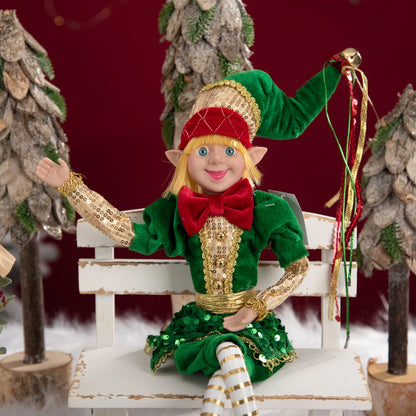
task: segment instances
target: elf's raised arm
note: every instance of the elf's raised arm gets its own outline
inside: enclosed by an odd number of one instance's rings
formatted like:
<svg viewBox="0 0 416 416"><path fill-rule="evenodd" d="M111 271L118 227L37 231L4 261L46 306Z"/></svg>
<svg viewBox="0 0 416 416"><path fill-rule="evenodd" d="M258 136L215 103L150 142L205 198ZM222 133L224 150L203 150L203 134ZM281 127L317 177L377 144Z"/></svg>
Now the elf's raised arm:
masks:
<svg viewBox="0 0 416 416"><path fill-rule="evenodd" d="M298 138L313 121L321 111L336 89L345 67L357 68L361 62L360 54L354 48L348 48L330 58L322 70L302 85L293 97L288 96L276 84L268 73L260 70L245 71L230 75L222 80L206 85L198 95L195 102L194 109L201 109L209 106L214 107L221 107L223 102L232 102L232 108L244 117L248 125L251 134L261 137L280 140ZM244 97L249 97L249 101L245 103Z"/></svg>
<svg viewBox="0 0 416 416"><path fill-rule="evenodd" d="M113 240L124 246L129 247L134 239L135 234L133 230L133 224L130 218L113 206L100 195L94 191L91 190L83 183L81 175L71 172L65 161L59 158L59 165L46 157L39 162L36 174L46 183L58 189L61 194L67 197L69 201L74 208L84 219Z"/></svg>

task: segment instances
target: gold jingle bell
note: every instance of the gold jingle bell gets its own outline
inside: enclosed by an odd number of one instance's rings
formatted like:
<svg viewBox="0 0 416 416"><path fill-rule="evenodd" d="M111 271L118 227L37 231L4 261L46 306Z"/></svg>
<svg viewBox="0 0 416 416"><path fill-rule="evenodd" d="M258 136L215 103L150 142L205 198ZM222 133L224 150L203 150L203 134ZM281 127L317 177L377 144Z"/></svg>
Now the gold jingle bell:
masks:
<svg viewBox="0 0 416 416"><path fill-rule="evenodd" d="M356 69L360 66L362 62L362 58L359 52L354 48L346 48L339 54L349 62L350 66Z"/></svg>

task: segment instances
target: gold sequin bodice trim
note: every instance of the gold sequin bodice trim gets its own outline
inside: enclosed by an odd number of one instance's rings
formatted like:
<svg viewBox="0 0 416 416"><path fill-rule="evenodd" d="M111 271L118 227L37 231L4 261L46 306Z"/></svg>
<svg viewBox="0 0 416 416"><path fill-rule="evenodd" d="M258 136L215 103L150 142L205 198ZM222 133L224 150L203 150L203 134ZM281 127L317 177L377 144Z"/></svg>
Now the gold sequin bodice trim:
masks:
<svg viewBox="0 0 416 416"><path fill-rule="evenodd" d="M204 272L205 287L207 294L227 294L232 293L232 281L235 267L238 255L239 244L243 230L227 221L224 217L218 216L208 218L204 226L199 233L201 244Z"/></svg>

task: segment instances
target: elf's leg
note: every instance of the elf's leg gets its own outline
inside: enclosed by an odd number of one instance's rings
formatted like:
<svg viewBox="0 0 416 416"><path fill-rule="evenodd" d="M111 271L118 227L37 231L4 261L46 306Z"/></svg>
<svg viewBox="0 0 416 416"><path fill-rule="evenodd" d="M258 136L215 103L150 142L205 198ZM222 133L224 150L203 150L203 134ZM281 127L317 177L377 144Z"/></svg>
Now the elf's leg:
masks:
<svg viewBox="0 0 416 416"><path fill-rule="evenodd" d="M256 416L258 413L252 386L250 378L247 370L242 352L240 348L231 342L224 342L219 344L216 350L216 354L221 367L223 377L227 392L229 395L235 416Z"/></svg>
<svg viewBox="0 0 416 416"><path fill-rule="evenodd" d="M204 396L201 412L201 416L219 416L223 414L224 404L227 398L226 388L225 386L223 374L221 369L215 372L211 377L207 386Z"/></svg>

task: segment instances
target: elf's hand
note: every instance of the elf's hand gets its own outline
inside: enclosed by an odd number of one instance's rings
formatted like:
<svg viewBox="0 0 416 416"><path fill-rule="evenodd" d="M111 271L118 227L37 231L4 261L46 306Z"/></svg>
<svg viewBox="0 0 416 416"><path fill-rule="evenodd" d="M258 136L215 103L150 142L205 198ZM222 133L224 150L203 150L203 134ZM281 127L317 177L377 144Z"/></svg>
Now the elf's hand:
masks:
<svg viewBox="0 0 416 416"><path fill-rule="evenodd" d="M58 188L68 179L70 172L69 168L67 164L63 159L59 158L59 165L54 162L48 158L43 158L39 163L36 171L36 175L45 182L49 185Z"/></svg>
<svg viewBox="0 0 416 416"><path fill-rule="evenodd" d="M258 315L250 308L243 306L236 314L225 317L223 323L224 328L232 332L240 331L244 329L252 322L256 319Z"/></svg>

